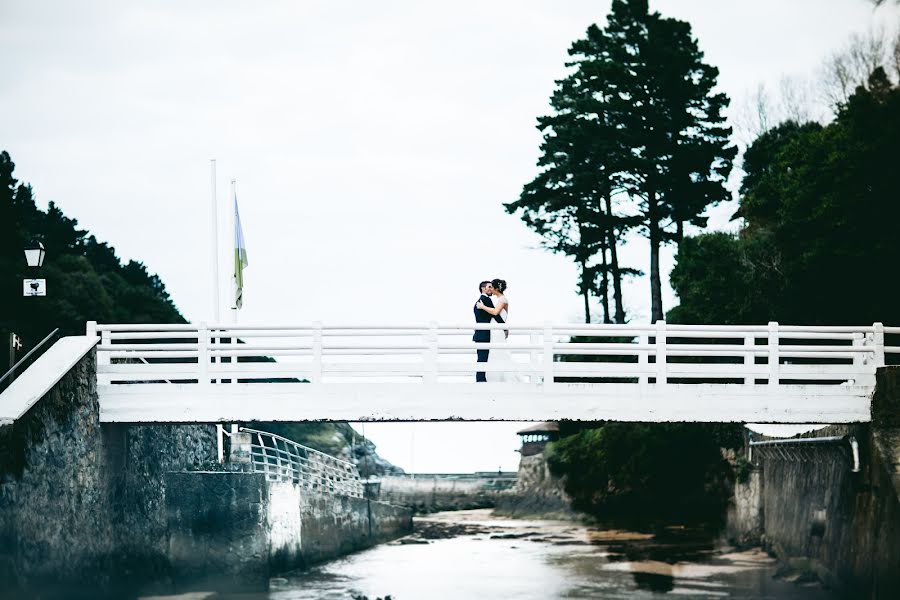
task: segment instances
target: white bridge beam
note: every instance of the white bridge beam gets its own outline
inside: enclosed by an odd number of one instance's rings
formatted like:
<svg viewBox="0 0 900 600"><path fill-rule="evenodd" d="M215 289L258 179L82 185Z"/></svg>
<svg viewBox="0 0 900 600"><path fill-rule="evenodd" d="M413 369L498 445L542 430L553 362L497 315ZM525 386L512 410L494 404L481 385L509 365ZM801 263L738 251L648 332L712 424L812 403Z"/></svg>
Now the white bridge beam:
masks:
<svg viewBox="0 0 900 600"><path fill-rule="evenodd" d="M486 421L550 421L559 419L658 422L692 421L697 422L841 423L870 421L871 388L864 386L681 384L641 387L629 384L595 384L555 383L551 386L507 383L466 384L314 384L244 383L201 389L196 385L124 385L100 386L100 422L222 422L245 421L419 421L442 420Z"/></svg>

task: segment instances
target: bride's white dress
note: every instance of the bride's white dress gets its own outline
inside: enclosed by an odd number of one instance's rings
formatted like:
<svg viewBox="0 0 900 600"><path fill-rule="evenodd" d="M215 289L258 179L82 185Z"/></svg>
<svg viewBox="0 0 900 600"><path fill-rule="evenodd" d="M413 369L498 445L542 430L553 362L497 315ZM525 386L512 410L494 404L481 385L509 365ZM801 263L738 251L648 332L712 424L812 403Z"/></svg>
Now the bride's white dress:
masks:
<svg viewBox="0 0 900 600"><path fill-rule="evenodd" d="M492 347L497 344L506 344L507 339L503 329L491 329L490 341L492 346L488 355L488 363L493 366L498 366L502 365L514 369L516 364L510 351L504 348ZM508 371L490 371L486 373L486 382L518 382L522 380L516 372ZM494 304L507 304L506 296L496 296L494 299ZM504 323L508 323L508 311L504 308L498 315L503 319Z"/></svg>

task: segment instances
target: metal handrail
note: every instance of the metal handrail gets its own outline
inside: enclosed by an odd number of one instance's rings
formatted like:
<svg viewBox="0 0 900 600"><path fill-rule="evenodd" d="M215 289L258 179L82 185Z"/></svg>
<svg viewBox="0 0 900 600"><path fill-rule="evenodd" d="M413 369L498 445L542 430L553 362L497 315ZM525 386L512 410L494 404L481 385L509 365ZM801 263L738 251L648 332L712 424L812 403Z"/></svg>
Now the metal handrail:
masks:
<svg viewBox="0 0 900 600"><path fill-rule="evenodd" d="M363 497L363 488L357 468L351 463L298 443L277 434L240 426L239 430L256 436L259 443L253 443L251 436L250 463L253 471L262 473L271 480L291 481L307 489L317 491L356 497ZM265 444L267 438L272 441L272 445ZM284 447L279 447L280 442Z"/></svg>
<svg viewBox="0 0 900 600"><path fill-rule="evenodd" d="M845 436L827 436L825 437L791 438L779 439L772 440L750 441L750 446L769 446L780 445L803 444L826 443L840 442L844 440Z"/></svg>
<svg viewBox="0 0 900 600"><path fill-rule="evenodd" d="M15 375L14 375L25 362L27 360L49 340L59 332L59 328L56 328L20 359L4 374L0 378L0 387L9 376L10 380L6 385L10 385L15 379Z"/></svg>
<svg viewBox="0 0 900 600"><path fill-rule="evenodd" d="M796 446L820 444L839 443L847 442L850 446L853 464L852 468L852 472L860 472L859 446L857 441L854 436L822 436L820 437L811 437L787 438L755 441L751 438L749 442L748 455L748 461L752 463L752 451L754 447L769 447Z"/></svg>

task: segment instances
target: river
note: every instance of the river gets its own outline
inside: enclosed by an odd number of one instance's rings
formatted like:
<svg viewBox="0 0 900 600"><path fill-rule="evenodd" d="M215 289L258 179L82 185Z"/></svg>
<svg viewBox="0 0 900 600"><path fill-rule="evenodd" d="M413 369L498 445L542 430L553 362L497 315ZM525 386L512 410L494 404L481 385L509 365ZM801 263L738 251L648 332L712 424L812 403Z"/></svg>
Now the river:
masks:
<svg viewBox="0 0 900 600"><path fill-rule="evenodd" d="M514 520L495 517L487 510L439 513L416 519L416 535L348 556L308 570L272 579L268 594L242 595L241 600L349 600L354 599L429 600L490 599L542 600L582 598L627 599L672 598L832 600L838 596L814 584L777 578L775 561L759 549L740 551L683 528L669 528L655 535L590 527L563 521Z"/></svg>

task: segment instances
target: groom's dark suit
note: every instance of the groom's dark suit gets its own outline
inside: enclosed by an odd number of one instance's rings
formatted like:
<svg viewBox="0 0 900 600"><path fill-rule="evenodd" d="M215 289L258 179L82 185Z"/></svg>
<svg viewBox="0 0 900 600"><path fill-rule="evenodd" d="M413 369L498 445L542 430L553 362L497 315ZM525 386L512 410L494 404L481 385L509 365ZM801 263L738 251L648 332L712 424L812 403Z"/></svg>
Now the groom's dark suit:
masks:
<svg viewBox="0 0 900 600"><path fill-rule="evenodd" d="M504 320L498 314L496 317L483 310L478 308L476 303L474 307L474 312L476 323L490 323L492 319L504 324ZM491 330L475 330L473 337L473 342L480 343L490 343ZM485 349L477 349L477 362L488 362L489 350ZM482 294L479 299L484 305L494 309L494 304L489 296ZM476 382L486 382L486 376L485 372L476 372Z"/></svg>

